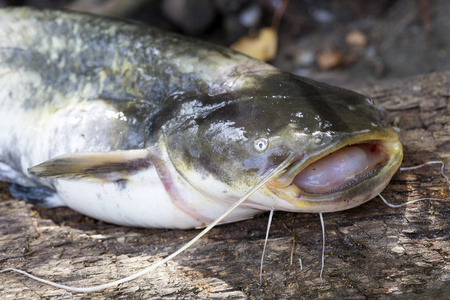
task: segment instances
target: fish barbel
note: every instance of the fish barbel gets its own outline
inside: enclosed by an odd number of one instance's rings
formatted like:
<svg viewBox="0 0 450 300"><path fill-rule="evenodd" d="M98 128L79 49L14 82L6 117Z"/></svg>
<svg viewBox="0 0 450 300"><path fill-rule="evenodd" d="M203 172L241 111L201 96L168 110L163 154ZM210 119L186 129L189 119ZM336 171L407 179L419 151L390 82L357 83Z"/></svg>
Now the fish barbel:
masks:
<svg viewBox="0 0 450 300"><path fill-rule="evenodd" d="M270 209L296 212L319 213L349 209L370 200L384 189L402 161L402 146L394 129L385 125L378 110L371 100L360 94L280 71L272 66L226 48L129 22L72 12L24 8L0 9L0 180L12 182L11 191L13 196L49 206L67 206L86 215L112 223L130 226L170 228L190 228L208 225L280 165L287 165L222 221L229 222L247 219Z"/></svg>

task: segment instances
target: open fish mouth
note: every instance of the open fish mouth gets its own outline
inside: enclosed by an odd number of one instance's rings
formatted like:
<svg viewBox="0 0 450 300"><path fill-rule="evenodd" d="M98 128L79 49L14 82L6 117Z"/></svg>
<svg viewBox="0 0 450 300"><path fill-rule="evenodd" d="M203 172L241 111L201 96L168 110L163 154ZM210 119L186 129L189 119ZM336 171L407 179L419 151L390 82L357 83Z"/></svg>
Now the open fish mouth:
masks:
<svg viewBox="0 0 450 300"><path fill-rule="evenodd" d="M381 144L373 143L362 143L344 147L310 164L293 178L292 183L300 189L303 193L310 194L327 194L344 189L367 177L381 168L387 162L387 151Z"/></svg>
<svg viewBox="0 0 450 300"><path fill-rule="evenodd" d="M313 157L293 163L284 173L268 182L269 190L288 201L302 200L309 201L334 201L341 197L352 198L346 191L354 189L362 183L373 181L370 185L365 184L364 188L382 189L386 186L378 187L388 182L400 165L402 157L402 149L398 138L386 140L372 140L346 145L333 151ZM367 192L359 191L363 193L369 194Z"/></svg>

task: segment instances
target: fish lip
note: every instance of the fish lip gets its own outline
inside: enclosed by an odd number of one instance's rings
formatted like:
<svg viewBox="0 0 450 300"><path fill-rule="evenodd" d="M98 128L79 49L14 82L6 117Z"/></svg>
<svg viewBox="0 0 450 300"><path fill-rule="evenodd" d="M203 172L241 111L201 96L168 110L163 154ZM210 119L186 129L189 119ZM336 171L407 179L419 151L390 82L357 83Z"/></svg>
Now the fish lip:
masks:
<svg viewBox="0 0 450 300"><path fill-rule="evenodd" d="M391 144L399 143L399 138L397 134L394 130L390 131L388 135L383 138L362 139L348 143L341 144L340 147L333 147L330 151L325 151L317 155L306 158L303 156L296 160L281 174L267 183L268 188L273 194L279 194L289 190L287 197L290 198L299 199L303 196L310 196L317 197L331 195L337 193L339 193L358 185L362 181L370 180L370 178L383 171L389 164L392 155L395 154L391 149ZM318 192L303 190L301 190L292 182L296 176L310 165L316 162L330 154L350 146L367 143L368 144L376 144L382 147L385 152L384 160L374 168L349 181L337 187L332 188L324 192Z"/></svg>

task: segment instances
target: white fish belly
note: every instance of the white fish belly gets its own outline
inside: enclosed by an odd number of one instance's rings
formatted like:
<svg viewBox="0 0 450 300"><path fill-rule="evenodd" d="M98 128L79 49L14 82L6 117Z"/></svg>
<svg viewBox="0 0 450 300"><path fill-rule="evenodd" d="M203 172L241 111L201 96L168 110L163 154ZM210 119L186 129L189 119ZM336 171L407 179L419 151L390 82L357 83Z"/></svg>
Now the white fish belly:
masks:
<svg viewBox="0 0 450 300"><path fill-rule="evenodd" d="M141 227L166 228L179 228L181 229L190 228L202 225L202 222L182 211L174 205L171 198L165 189L154 167L151 167L128 177L126 181L121 181L117 183L97 180L94 181L90 180L73 181L69 180L56 180L55 184L58 194L67 206L81 213L103 221L126 226Z"/></svg>

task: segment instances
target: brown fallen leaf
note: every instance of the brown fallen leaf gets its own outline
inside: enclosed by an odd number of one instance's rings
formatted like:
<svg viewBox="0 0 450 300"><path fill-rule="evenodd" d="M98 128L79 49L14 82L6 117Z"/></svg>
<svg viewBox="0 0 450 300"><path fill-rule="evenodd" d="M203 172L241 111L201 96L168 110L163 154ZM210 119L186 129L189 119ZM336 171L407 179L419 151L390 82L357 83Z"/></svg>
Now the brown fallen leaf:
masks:
<svg viewBox="0 0 450 300"><path fill-rule="evenodd" d="M268 61L272 60L275 56L277 51L277 32L271 27L266 27L259 30L257 35L255 37L243 36L229 47L240 52L257 59L264 61Z"/></svg>
<svg viewBox="0 0 450 300"><path fill-rule="evenodd" d="M333 51L329 50L331 51L327 51L320 53L316 55L316 59L317 63L321 69L326 70L327 70L341 66L345 63L345 58L343 53L339 51Z"/></svg>
<svg viewBox="0 0 450 300"><path fill-rule="evenodd" d="M353 47L362 48L366 47L368 42L365 34L358 30L353 30L347 34L345 38L346 42L348 45Z"/></svg>

